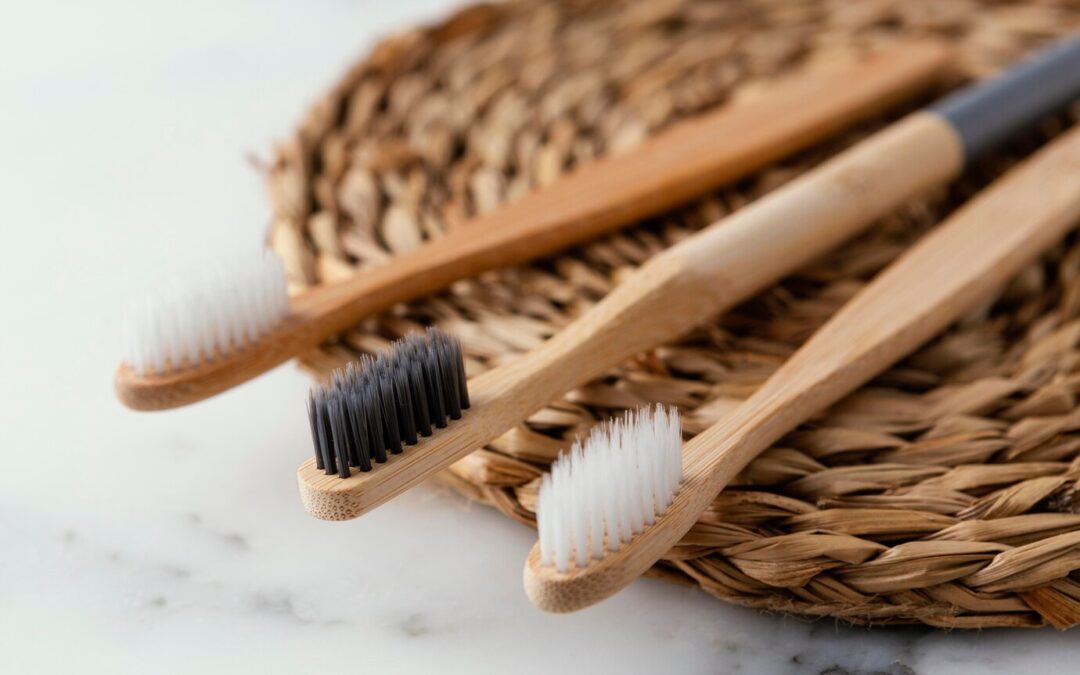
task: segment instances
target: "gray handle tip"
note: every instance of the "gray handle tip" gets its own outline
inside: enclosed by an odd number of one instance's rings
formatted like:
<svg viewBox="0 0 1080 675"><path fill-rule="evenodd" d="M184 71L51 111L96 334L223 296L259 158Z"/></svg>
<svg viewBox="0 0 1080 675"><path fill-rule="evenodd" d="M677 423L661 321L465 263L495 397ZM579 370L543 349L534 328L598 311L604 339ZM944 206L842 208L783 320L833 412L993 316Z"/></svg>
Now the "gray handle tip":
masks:
<svg viewBox="0 0 1080 675"><path fill-rule="evenodd" d="M1080 97L1080 36L1073 36L1052 45L1032 58L985 82L966 87L931 107L955 128L962 141L967 163L977 159L1019 132L1031 127L1040 119L1063 109Z"/></svg>

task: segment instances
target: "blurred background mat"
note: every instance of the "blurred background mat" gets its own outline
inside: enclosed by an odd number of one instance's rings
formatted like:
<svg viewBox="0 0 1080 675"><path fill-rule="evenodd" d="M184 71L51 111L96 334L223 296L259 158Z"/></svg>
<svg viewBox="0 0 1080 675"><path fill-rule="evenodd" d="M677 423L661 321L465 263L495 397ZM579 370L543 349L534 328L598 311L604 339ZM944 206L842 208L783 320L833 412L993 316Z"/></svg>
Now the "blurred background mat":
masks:
<svg viewBox="0 0 1080 675"><path fill-rule="evenodd" d="M284 256L295 289L333 281L448 232L594 158L628 149L672 122L769 86L769 80L809 63L849 62L870 51L914 38L941 38L956 49L956 81L984 77L1080 26L1080 8L1073 3L693 2L620 3L523 1L464 9L446 22L386 40L353 67L307 115L296 135L281 146L269 180L274 213L270 242ZM755 461L653 573L673 581L698 585L719 598L744 605L861 623L923 623L939 627L1070 626L1080 621L1080 585L1071 575L1080 565L1080 438L1076 412L1080 250L1072 239L1014 281L1000 298ZM442 478L458 491L533 525L538 478L559 450L607 415L655 401L679 406L692 433L707 427L744 398L870 277L996 175L1076 119L1073 109L971 170L949 190L908 205L859 239L683 341L654 350L553 402L516 429L453 466ZM596 301L652 254L769 191L904 112L900 110L669 215L534 265L491 273L361 325L303 361L318 376L431 322L462 338L471 375L505 362L547 338Z"/></svg>

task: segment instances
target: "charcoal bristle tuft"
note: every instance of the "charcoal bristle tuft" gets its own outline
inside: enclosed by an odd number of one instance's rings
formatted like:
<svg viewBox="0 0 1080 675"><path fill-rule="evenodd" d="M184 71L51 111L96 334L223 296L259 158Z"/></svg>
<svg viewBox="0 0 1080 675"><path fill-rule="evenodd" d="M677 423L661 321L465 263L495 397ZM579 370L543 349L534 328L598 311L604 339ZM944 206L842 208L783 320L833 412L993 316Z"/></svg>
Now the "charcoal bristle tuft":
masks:
<svg viewBox="0 0 1080 675"><path fill-rule="evenodd" d="M461 347L458 340L435 328L429 328L425 335L411 334L394 343L388 351L375 357L366 355L333 372L329 384L312 390L307 403L316 466L327 473L347 478L353 468L368 472L377 464L387 461L389 455L402 453L404 448L433 433L433 428L443 428L452 420L459 419L470 404Z"/></svg>

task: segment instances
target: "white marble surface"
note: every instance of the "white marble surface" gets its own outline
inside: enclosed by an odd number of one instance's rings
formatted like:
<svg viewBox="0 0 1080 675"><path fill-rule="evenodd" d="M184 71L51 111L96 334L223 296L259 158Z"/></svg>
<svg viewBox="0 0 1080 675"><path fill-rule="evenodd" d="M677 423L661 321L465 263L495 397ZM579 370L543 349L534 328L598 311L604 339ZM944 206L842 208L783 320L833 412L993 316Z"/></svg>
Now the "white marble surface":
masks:
<svg viewBox="0 0 1080 675"><path fill-rule="evenodd" d="M446 10L447 1L190 2L28 3L0 2L0 268L4 324L0 332L0 437L5 469L0 474L0 673L75 672L129 673L248 672L511 672L859 673L1076 672L1077 639L1051 631L947 633L917 629L867 630L766 615L722 604L699 593L645 580L605 604L573 616L547 616L533 610L520 590L520 566L533 538L528 530L445 492L422 488L360 520L332 525L307 518L298 501L293 470L309 451L302 401L306 380L290 365L209 403L162 414L137 414L121 409L110 394L121 304L128 289L214 249L236 249L261 237L268 215L259 178L244 160L245 152L266 156L272 141L285 135L304 107L375 35Z"/></svg>

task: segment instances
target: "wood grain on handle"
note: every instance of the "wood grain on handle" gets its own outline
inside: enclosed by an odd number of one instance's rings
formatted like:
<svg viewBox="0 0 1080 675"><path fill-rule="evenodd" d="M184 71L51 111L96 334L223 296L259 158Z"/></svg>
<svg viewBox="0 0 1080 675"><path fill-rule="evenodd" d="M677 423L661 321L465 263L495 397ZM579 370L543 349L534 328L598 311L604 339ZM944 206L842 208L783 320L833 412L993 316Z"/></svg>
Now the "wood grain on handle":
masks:
<svg viewBox="0 0 1080 675"><path fill-rule="evenodd" d="M912 96L937 80L947 65L948 51L931 43L916 43L868 56L865 60L847 66L810 70L788 78L756 97L677 124L629 152L588 163L547 188L525 196L433 242L398 256L386 265L361 272L348 281L315 289L293 300L291 314L273 333L231 356L165 373L139 376L123 365L115 378L118 397L131 408L146 410L171 408L204 399L246 381L352 327L363 318L403 302L444 289L455 281L486 271L535 259L670 209L755 170Z"/></svg>
<svg viewBox="0 0 1080 675"><path fill-rule="evenodd" d="M515 361L469 381L473 406L457 421L371 471L355 473L347 479L324 475L311 459L299 468L298 479L305 506L316 517L335 520L355 517L399 494L516 425L555 397L598 376L633 355L673 340L816 258L922 190L953 178L961 168L961 149L953 130L936 115L916 113L831 159L809 173L654 257L585 314L540 346ZM918 166L917 172L897 167Z"/></svg>
<svg viewBox="0 0 1080 675"><path fill-rule="evenodd" d="M756 392L729 417L717 423L684 445L685 481L666 515L621 551L564 574L540 565L538 545L532 549L524 571L525 588L533 602L543 609L559 612L579 609L605 599L644 572L682 537L730 480L761 452L802 422L865 383L955 321L961 315L997 289L1061 237L1080 220L1080 130L1068 132L984 191L890 266L831 319Z"/></svg>

